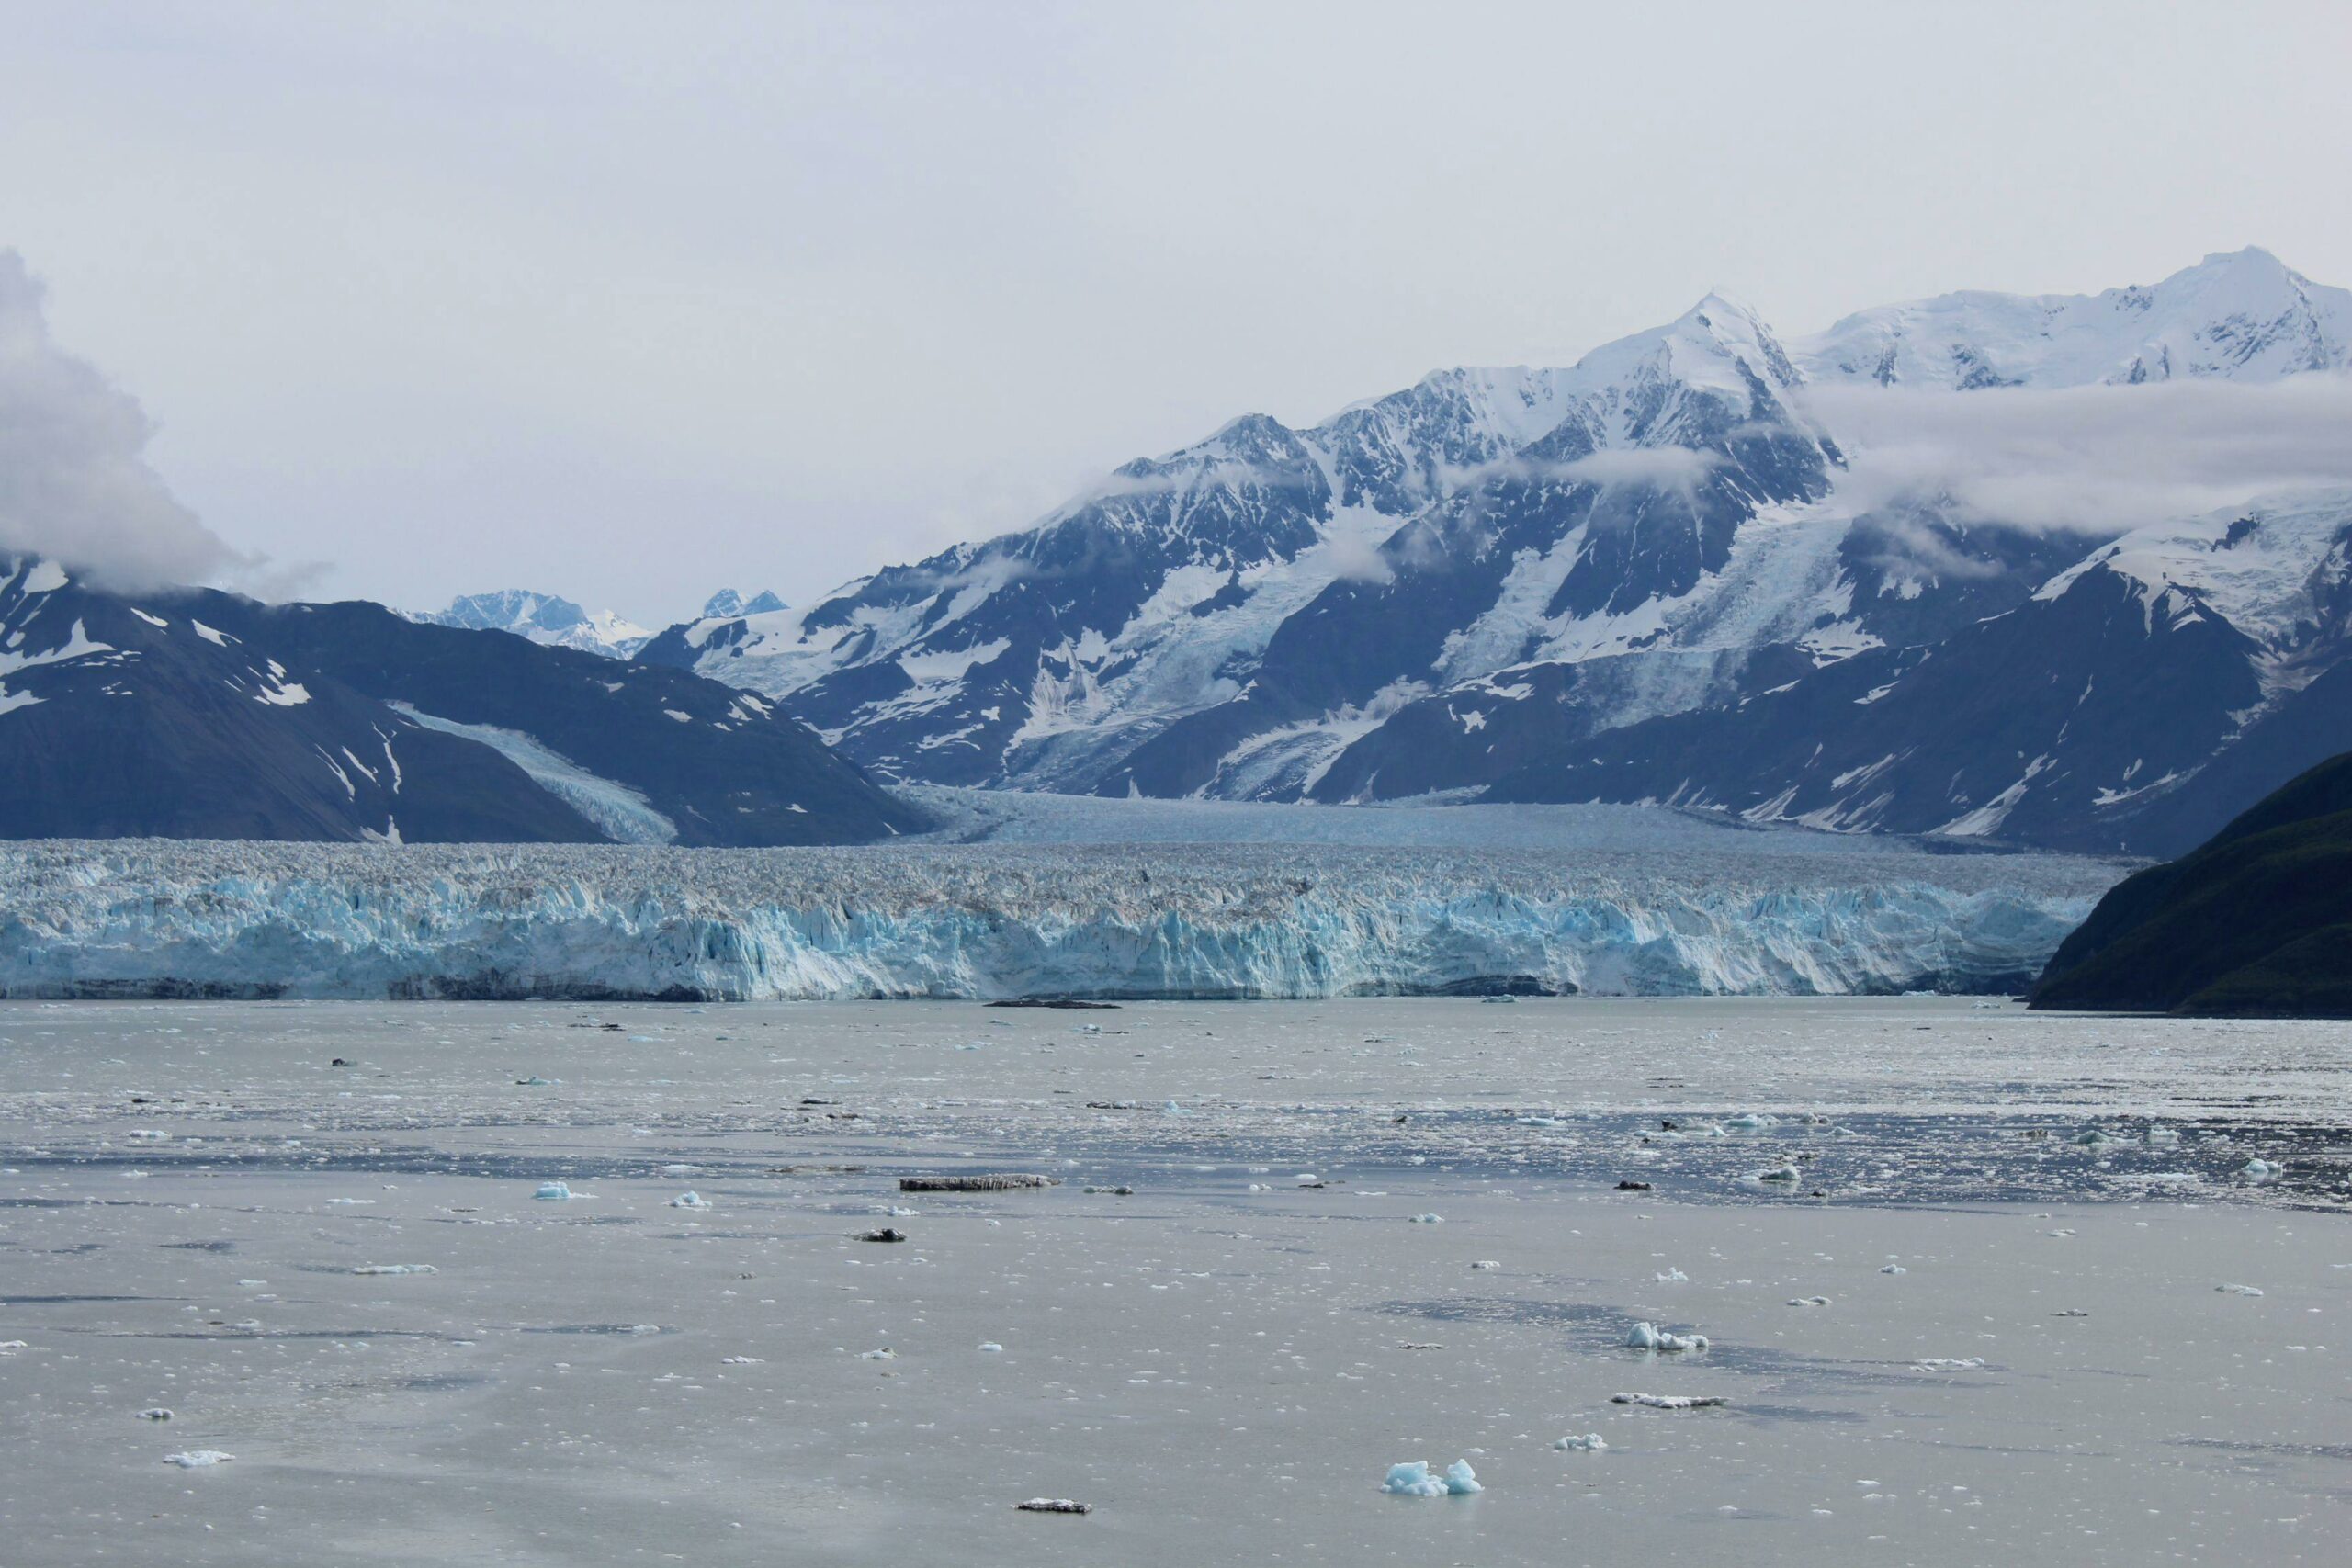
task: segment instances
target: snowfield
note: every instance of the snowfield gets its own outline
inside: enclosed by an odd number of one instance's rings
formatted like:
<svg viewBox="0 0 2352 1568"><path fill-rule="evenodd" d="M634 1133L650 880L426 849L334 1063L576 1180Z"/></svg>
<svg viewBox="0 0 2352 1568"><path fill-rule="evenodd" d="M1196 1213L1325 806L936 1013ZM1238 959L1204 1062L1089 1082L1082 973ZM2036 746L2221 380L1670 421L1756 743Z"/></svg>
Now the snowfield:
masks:
<svg viewBox="0 0 2352 1568"><path fill-rule="evenodd" d="M922 844L879 850L682 850L660 846L359 846L155 841L21 843L0 852L0 996L771 999L1102 998L1292 998L1500 991L1637 995L1803 995L2013 989L2032 975L2122 868L2069 857L1930 853L1904 844L1804 854L1775 836L1690 825L1679 845L1376 848L1293 843L1161 845Z"/></svg>

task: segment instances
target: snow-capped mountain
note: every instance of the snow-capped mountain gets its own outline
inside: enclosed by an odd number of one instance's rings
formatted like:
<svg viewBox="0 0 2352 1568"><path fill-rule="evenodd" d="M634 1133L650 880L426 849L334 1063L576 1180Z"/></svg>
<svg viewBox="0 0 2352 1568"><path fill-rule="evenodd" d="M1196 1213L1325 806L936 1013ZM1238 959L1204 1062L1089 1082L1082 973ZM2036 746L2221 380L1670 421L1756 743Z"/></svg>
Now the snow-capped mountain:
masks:
<svg viewBox="0 0 2352 1568"><path fill-rule="evenodd" d="M51 560L0 557L0 838L136 837L599 842L750 845L854 843L922 828L927 815L887 795L767 700L681 671L623 664L504 635L418 624L368 603L271 605L213 591L175 591L131 598L88 587Z"/></svg>
<svg viewBox="0 0 2352 1568"><path fill-rule="evenodd" d="M772 591L763 591L747 599L736 589L724 588L712 594L703 606L702 618L718 618L774 612L786 608L786 603Z"/></svg>
<svg viewBox="0 0 2352 1568"><path fill-rule="evenodd" d="M1866 311L1786 345L1751 311L1718 297L1562 369L1448 370L1302 430L1253 414L1163 458L1137 460L1031 529L874 574L802 609L715 615L662 634L639 654L775 696L857 760L903 779L1118 794L1339 800L1487 790L1516 799L1670 799L1838 829L1927 830L2157 850L2265 763L2322 710L2342 648L2352 472L2219 515L2194 485L2140 501L2133 514L2052 517L1962 492L1875 430L1871 409L1998 411L2006 396L2153 398L2155 385L2257 388L2343 375L2352 340L2352 294L2311 283L2259 250L2216 255L2156 285L2079 298L1964 294Z"/></svg>
<svg viewBox="0 0 2352 1568"><path fill-rule="evenodd" d="M461 596L442 611L409 613L409 618L420 622L467 629L504 631L546 646L561 647L623 660L632 657L655 634L607 610L591 614L569 599L516 589ZM705 613L732 614L733 610L712 611L707 605ZM723 593L712 602L715 605L729 596Z"/></svg>

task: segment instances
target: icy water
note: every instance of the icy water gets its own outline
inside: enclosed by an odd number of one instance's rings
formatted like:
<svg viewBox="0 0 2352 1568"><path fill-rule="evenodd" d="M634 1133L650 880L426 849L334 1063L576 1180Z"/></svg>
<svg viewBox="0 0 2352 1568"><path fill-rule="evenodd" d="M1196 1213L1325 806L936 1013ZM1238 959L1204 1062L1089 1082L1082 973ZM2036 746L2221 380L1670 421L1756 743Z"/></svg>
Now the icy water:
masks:
<svg viewBox="0 0 2352 1568"><path fill-rule="evenodd" d="M225 1563L1861 1563L2338 1562L2351 1514L2352 1034L2340 1025L2056 1018L1963 999L1159 1004L1063 1012L962 1005L0 1004L0 1562ZM1391 1464L1468 1458L1487 1490L1476 1496L1385 1496ZM1036 1172L1057 1186L982 1193L901 1193L902 1176ZM1699 1352L1624 1349L1637 1321L1709 1337ZM1668 1410L1611 1402L1615 1393L1722 1397L1721 1407ZM1083 1517L1016 1511L1034 1496L1088 1502Z"/></svg>

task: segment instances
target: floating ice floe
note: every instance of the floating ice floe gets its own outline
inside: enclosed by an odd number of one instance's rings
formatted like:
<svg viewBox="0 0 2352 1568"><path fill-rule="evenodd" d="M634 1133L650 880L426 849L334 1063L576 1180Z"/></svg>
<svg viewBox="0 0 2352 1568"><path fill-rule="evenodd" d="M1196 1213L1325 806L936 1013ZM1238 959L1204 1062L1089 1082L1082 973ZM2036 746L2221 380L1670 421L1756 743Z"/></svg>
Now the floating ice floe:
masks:
<svg viewBox="0 0 2352 1568"><path fill-rule="evenodd" d="M860 1353L860 1359L867 1360L888 1360L897 1359L895 1350L886 1347Z"/></svg>
<svg viewBox="0 0 2352 1568"><path fill-rule="evenodd" d="M1725 1130L1733 1132L1753 1132L1764 1130L1778 1124L1779 1117L1753 1112L1747 1112L1727 1120L1723 1125Z"/></svg>
<svg viewBox="0 0 2352 1568"><path fill-rule="evenodd" d="M1428 1461L1409 1461L1391 1465L1380 1490L1390 1495L1418 1497L1472 1495L1485 1490L1466 1460L1458 1460L1448 1467L1442 1477L1432 1474Z"/></svg>
<svg viewBox="0 0 2352 1568"><path fill-rule="evenodd" d="M1725 1396L1660 1395L1640 1393L1621 1393L1611 1395L1612 1404L1637 1405L1666 1410L1681 1410L1724 1406L1729 1403Z"/></svg>
<svg viewBox="0 0 2352 1568"><path fill-rule="evenodd" d="M1681 1335L1668 1331L1648 1321L1633 1324L1623 1343L1628 1348L1666 1352L1704 1351L1711 1343L1704 1335Z"/></svg>
<svg viewBox="0 0 2352 1568"><path fill-rule="evenodd" d="M1654 1278L1657 1283L1688 1283L1689 1276L1678 1268L1671 1267L1667 1270L1655 1273Z"/></svg>
<svg viewBox="0 0 2352 1568"><path fill-rule="evenodd" d="M982 1343L977 1347L978 1352L995 1354L1003 1352L1004 1347L1000 1343L989 1341Z"/></svg>
<svg viewBox="0 0 2352 1568"><path fill-rule="evenodd" d="M153 1421L168 1421L174 1419L174 1412L166 1407L151 1407L138 1412L139 1418Z"/></svg>
<svg viewBox="0 0 2352 1568"><path fill-rule="evenodd" d="M1890 1263L1882 1267L1878 1271L1883 1275L1902 1275L1906 1273L1907 1269L1900 1264Z"/></svg>
<svg viewBox="0 0 2352 1568"><path fill-rule="evenodd" d="M740 1366L763 1364L763 1359L746 1356L729 1356L721 1359L721 1365Z"/></svg>
<svg viewBox="0 0 2352 1568"><path fill-rule="evenodd" d="M1578 1435L1573 1434L1563 1436L1555 1442L1554 1449L1565 1451L1599 1452L1606 1451L1608 1445L1601 1434L1595 1433Z"/></svg>
<svg viewBox="0 0 2352 1568"><path fill-rule="evenodd" d="M693 1190L669 1201L668 1206L692 1210L707 1210L712 1205Z"/></svg>
<svg viewBox="0 0 2352 1568"><path fill-rule="evenodd" d="M572 1194L567 1184L560 1179L541 1183L533 1195L535 1200L559 1201L571 1200Z"/></svg>
<svg viewBox="0 0 2352 1568"><path fill-rule="evenodd" d="M1433 1213L1410 1216L1410 1223L1428 1224L1436 1224L1444 1223L1442 1217Z"/></svg>
<svg viewBox="0 0 2352 1568"><path fill-rule="evenodd" d="M207 1468L235 1460L233 1454L216 1450L195 1450L166 1455L161 1462L186 1469Z"/></svg>
<svg viewBox="0 0 2352 1568"><path fill-rule="evenodd" d="M1801 1173L1793 1164L1785 1164L1757 1174L1755 1179L1759 1182L1795 1183L1801 1179Z"/></svg>
<svg viewBox="0 0 2352 1568"><path fill-rule="evenodd" d="M1912 1364L1915 1369L1931 1371L1958 1371L1984 1370L1988 1363L1982 1358L1959 1359L1923 1357L1915 1359Z"/></svg>
<svg viewBox="0 0 2352 1568"><path fill-rule="evenodd" d="M2243 1284L2224 1283L2215 1287L2216 1292L2252 1297L2259 1297L2266 1294L2261 1288Z"/></svg>
<svg viewBox="0 0 2352 1568"><path fill-rule="evenodd" d="M2165 1127L2152 1125L2145 1130L2144 1136L2146 1142L2150 1144L2174 1144L2180 1142L2180 1134L2176 1130Z"/></svg>
<svg viewBox="0 0 2352 1568"><path fill-rule="evenodd" d="M2123 1144L2126 1140L2093 1125L2076 1133L2069 1141L2073 1145L2096 1148L2114 1146Z"/></svg>
<svg viewBox="0 0 2352 1568"><path fill-rule="evenodd" d="M2257 1157L2249 1160L2235 1173L2249 1180L2259 1181L2272 1179L2283 1174L2286 1167L2282 1164Z"/></svg>
<svg viewBox="0 0 2352 1568"><path fill-rule="evenodd" d="M1498 1270L1502 1266L1499 1260L1486 1259L1473 1260L1469 1267L1474 1270Z"/></svg>
<svg viewBox="0 0 2352 1568"><path fill-rule="evenodd" d="M435 1266L418 1264L392 1264L387 1265L373 1264L356 1267L351 1270L355 1275L374 1276L435 1275L439 1271Z"/></svg>
<svg viewBox="0 0 2352 1568"><path fill-rule="evenodd" d="M1819 1307L1830 1305L1830 1299L1823 1295L1815 1295L1807 1297L1794 1298L1788 1301L1787 1304L1791 1306L1810 1307Z"/></svg>
<svg viewBox="0 0 2352 1568"><path fill-rule="evenodd" d="M1039 1497L1023 1501L1014 1505L1015 1510L1037 1513L1080 1515L1091 1514L1093 1510L1091 1504L1066 1498L1050 1498Z"/></svg>

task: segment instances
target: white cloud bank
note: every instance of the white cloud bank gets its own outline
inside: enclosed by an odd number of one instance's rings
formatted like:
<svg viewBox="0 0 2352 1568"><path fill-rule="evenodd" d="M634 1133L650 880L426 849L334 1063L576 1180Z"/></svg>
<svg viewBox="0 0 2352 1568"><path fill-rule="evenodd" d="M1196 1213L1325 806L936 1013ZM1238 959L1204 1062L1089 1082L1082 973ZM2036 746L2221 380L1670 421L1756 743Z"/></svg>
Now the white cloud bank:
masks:
<svg viewBox="0 0 2352 1568"><path fill-rule="evenodd" d="M1840 499L1857 511L1940 501L1957 517L2039 528L2104 532L2235 506L2264 493L2352 484L2352 376L2315 372L2264 385L2199 381L2052 389L2007 389L1960 392L1889 390L1872 387L1817 387L1806 395L1809 407L1846 446L1852 468L1839 485Z"/></svg>
<svg viewBox="0 0 2352 1568"><path fill-rule="evenodd" d="M37 555L52 558L105 586L127 590L200 582L254 564L234 552L174 496L141 456L153 429L138 402L89 364L60 348L50 335L43 311L43 290L15 250L0 250L0 555Z"/></svg>

